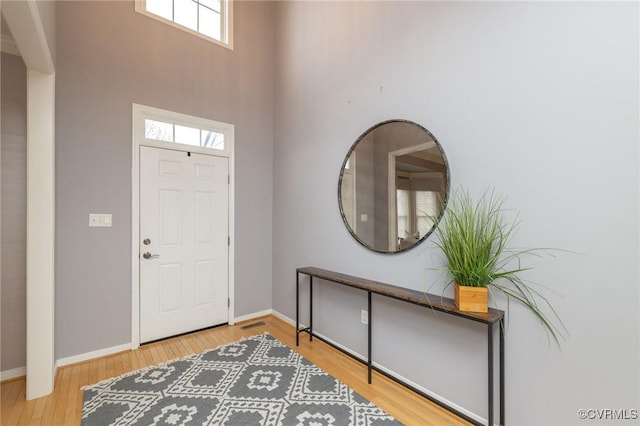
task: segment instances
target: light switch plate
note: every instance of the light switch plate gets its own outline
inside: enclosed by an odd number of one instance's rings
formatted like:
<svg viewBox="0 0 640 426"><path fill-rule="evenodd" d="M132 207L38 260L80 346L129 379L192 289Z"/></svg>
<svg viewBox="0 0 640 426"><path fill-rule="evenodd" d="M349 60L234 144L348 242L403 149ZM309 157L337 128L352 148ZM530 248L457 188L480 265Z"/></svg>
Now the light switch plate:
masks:
<svg viewBox="0 0 640 426"><path fill-rule="evenodd" d="M89 227L112 227L112 214L89 214Z"/></svg>

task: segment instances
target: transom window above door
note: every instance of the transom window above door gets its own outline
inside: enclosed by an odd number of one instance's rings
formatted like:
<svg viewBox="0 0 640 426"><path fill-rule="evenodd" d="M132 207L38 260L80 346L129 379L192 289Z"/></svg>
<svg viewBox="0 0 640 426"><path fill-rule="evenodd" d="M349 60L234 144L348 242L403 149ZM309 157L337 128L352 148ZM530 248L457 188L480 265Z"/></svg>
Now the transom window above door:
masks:
<svg viewBox="0 0 640 426"><path fill-rule="evenodd" d="M233 0L135 0L135 10L138 12L209 40L228 48L232 50L232 8Z"/></svg>
<svg viewBox="0 0 640 426"><path fill-rule="evenodd" d="M136 144L180 151L191 152L224 157L230 157L233 151L234 126L228 123L220 122L205 118L174 112L137 104L133 104L133 131Z"/></svg>
<svg viewBox="0 0 640 426"><path fill-rule="evenodd" d="M151 119L144 119L145 127L145 138L160 141L169 142L218 150L225 150L225 134L214 131L175 124L168 122Z"/></svg>

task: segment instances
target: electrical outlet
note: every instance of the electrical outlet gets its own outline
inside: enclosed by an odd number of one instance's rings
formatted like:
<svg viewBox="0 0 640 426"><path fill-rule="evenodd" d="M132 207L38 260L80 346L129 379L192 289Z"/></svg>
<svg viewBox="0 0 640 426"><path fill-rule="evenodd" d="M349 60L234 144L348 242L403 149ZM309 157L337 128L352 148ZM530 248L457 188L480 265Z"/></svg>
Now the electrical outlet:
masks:
<svg viewBox="0 0 640 426"><path fill-rule="evenodd" d="M368 323L368 311L366 310L361 310L361 323L367 325Z"/></svg>

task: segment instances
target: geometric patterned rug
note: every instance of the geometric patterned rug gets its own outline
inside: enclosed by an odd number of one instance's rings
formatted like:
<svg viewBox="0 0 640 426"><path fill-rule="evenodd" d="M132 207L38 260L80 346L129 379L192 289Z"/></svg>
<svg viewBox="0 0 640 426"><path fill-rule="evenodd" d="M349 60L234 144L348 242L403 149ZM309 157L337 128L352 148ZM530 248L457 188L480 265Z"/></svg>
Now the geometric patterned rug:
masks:
<svg viewBox="0 0 640 426"><path fill-rule="evenodd" d="M240 426L257 425L348 426L384 426L401 424L372 403L270 335L265 333L160 365L145 368L83 388L82 426L106 426L169 425L173 426L210 425Z"/></svg>

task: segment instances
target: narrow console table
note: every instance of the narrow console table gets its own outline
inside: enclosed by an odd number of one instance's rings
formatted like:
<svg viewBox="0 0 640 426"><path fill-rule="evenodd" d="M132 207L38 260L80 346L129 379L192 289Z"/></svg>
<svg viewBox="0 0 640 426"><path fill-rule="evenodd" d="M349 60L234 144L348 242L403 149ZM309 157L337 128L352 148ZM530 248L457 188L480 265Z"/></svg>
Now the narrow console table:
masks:
<svg viewBox="0 0 640 426"><path fill-rule="evenodd" d="M373 365L372 356L372 294L378 295L410 303L469 320L487 325L488 363L488 425L494 425L494 346L493 342L494 326L498 323L499 333L499 393L500 425L504 425L504 389L504 311L489 308L489 313L462 312L456 308L453 299L352 276L314 267L302 267L296 269L296 345L299 346L299 335L304 332L309 334L310 342L315 337L343 352L362 363L366 363L368 370L368 382L371 383L373 369L470 422L480 426L479 422ZM359 358L347 352L313 332L313 278L317 278L338 284L366 291L368 295L368 352L366 362ZM309 327L300 328L299 317L300 274L309 276Z"/></svg>

